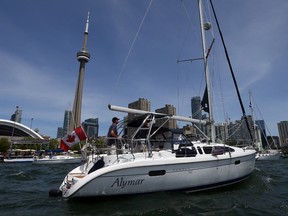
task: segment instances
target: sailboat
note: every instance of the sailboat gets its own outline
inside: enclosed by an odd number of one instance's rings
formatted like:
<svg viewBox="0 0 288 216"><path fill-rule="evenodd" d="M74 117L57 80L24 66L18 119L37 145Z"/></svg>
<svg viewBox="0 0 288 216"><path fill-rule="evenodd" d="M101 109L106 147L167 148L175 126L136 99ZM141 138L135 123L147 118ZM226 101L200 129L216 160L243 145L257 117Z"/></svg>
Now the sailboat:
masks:
<svg viewBox="0 0 288 216"><path fill-rule="evenodd" d="M32 163L33 161L33 155L35 150L27 149L26 150L20 149L10 149L8 153L9 156L8 157L3 159L4 162L7 163Z"/></svg>
<svg viewBox="0 0 288 216"><path fill-rule="evenodd" d="M267 139L266 134L264 134L264 128L262 128L255 123L254 107L252 101L252 93L253 92L249 91L249 97L251 113L252 118L253 122L253 128L255 139L255 144L257 147L256 161L269 160L279 160L281 156L281 154L279 150L278 149L273 150L270 145ZM266 142L269 149L265 150L263 148L262 141L262 137L264 137L265 140L266 138ZM278 147L277 146L274 141L273 138L274 146ZM265 127L265 125L261 126L264 127ZM261 136L262 133L264 136Z"/></svg>
<svg viewBox="0 0 288 216"><path fill-rule="evenodd" d="M84 160L82 156L77 156L70 152L65 152L61 154L59 154L53 153L51 150L50 154L42 156L34 156L34 160L33 160L32 164L79 164Z"/></svg>
<svg viewBox="0 0 288 216"><path fill-rule="evenodd" d="M73 169L66 175L58 189L53 189L49 191L49 196L61 196L69 199L89 197L97 197L127 195L166 191L179 191L192 192L206 190L221 187L239 182L248 178L255 169L255 157L256 153L255 149L237 147L215 142L215 129L213 126L213 117L211 113L208 120L200 120L187 117L140 110L117 106L109 104L109 109L113 111L128 113L136 116L135 118L123 124L134 128L134 134L128 139L119 139L115 140L116 146L116 153L112 154L106 149L95 149L94 153L87 157L87 162ZM163 126L170 120L181 121L186 123L210 125L211 136L204 140L200 141L193 141L178 130L169 130ZM198 5L202 37L203 54L203 58L206 76L208 100L211 99L211 91L209 83L209 77L204 32L203 28L202 1L198 0ZM212 110L212 103L208 103L210 114ZM154 123L162 121L160 126Z"/></svg>

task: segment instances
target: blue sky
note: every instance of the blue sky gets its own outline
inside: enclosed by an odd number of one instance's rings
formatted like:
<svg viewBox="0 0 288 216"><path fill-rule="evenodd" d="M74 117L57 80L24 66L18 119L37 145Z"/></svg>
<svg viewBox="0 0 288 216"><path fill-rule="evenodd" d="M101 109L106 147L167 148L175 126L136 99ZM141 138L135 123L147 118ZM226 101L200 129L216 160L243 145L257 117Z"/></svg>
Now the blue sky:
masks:
<svg viewBox="0 0 288 216"><path fill-rule="evenodd" d="M201 95L205 86L203 78L203 64L199 62L177 64L177 59L186 59L200 57L200 41L198 33L198 18L196 0L154 0L150 8L134 43L134 38L151 0L72 0L60 1L10 0L1 2L0 13L0 26L1 30L0 41L0 84L1 88L0 95L1 102L0 111L0 118L9 120L17 105L23 110L22 123L29 127L33 118L32 128L38 128L41 134L56 137L57 127L63 126L64 110L72 107L79 67L79 63L76 59L76 53L82 48L86 17L90 10L90 21L87 47L91 55L91 61L86 65L82 111L82 120L98 116L100 124L100 135L105 135L113 116L124 117L123 113L108 111L107 104L123 106L140 98L146 98L151 101L152 111L169 103L176 107L178 115L191 116L190 99L194 96ZM217 0L214 4L247 113L250 114L248 90L252 90L255 106L255 115L257 119L264 119L272 135L278 135L277 123L283 120L288 120L287 81L287 46L288 0L241 0ZM216 122L223 122L224 117L229 118L233 121L241 118L241 114L224 56L216 26L213 27L216 42L212 49L209 67L215 92L213 97ZM208 21L211 11L205 11L205 16ZM207 36L209 44L212 36ZM216 78L219 74L221 79Z"/></svg>

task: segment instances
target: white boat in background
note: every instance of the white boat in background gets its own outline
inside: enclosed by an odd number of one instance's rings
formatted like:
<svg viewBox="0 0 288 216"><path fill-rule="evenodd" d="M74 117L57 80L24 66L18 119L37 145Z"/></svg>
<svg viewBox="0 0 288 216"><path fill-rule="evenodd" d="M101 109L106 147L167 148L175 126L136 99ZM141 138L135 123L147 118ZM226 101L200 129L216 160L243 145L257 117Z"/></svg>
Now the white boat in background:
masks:
<svg viewBox="0 0 288 216"><path fill-rule="evenodd" d="M79 156L61 155L47 155L43 157L34 157L33 163L31 164L78 164L82 162L83 162L83 157Z"/></svg>
<svg viewBox="0 0 288 216"><path fill-rule="evenodd" d="M115 140L116 146L116 154L112 154L106 149L96 149L93 154L89 155L86 163L79 166L69 172L66 176L58 189L53 189L49 191L49 196L60 196L71 199L76 198L109 196L139 194L144 193L179 190L187 192L192 192L221 187L242 181L249 177L255 168L255 157L256 153L255 149L247 149L215 142L215 129L213 126L212 108L208 67L207 60L207 52L205 43L204 30L209 30L210 24L204 25L202 11L202 1L199 0L198 4L202 39L203 51L203 58L205 69L208 92L209 119L202 120L179 116L133 109L117 106L109 105L109 110L132 114L137 117L129 121L119 125L134 127L135 131L133 135L126 139L119 139ZM174 120L188 123L210 125L211 134L208 136L203 133L207 140L199 141L192 141L177 130L170 130L164 127L165 123L170 120ZM154 123L160 120L165 122L159 126Z"/></svg>
<svg viewBox="0 0 288 216"><path fill-rule="evenodd" d="M257 153L256 158L257 161L268 160L279 160L281 156L281 153L277 150L270 150L265 153Z"/></svg>
<svg viewBox="0 0 288 216"><path fill-rule="evenodd" d="M264 133L265 124L263 129L261 126L256 124L254 118L254 113L255 115L254 108L252 101L252 94L250 90L249 92L249 96L250 106L253 123L254 124L253 128L255 139L255 141L254 142L258 151L256 155L256 160L260 161L265 160L279 160L281 156L281 152L278 149L274 150L271 148L270 144L267 139L266 132ZM262 142L262 138L263 136L269 148L268 150L264 150L263 147ZM277 148L277 146L272 136L272 142L273 146Z"/></svg>
<svg viewBox="0 0 288 216"><path fill-rule="evenodd" d="M32 163L34 159L33 160L35 150L25 149L27 150L19 149L11 149L8 153L8 157L4 157L3 161L6 163Z"/></svg>
<svg viewBox="0 0 288 216"><path fill-rule="evenodd" d="M33 156L28 156L30 157L14 157L4 158L4 162L7 163L32 163L34 159L33 160Z"/></svg>

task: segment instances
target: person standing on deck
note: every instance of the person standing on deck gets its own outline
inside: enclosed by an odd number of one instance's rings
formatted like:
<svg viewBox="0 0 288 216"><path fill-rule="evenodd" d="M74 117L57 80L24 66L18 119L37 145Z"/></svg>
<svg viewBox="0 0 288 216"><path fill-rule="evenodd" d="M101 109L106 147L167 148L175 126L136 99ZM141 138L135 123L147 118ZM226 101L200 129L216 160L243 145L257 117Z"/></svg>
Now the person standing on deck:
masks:
<svg viewBox="0 0 288 216"><path fill-rule="evenodd" d="M119 136L118 135L117 126L119 119L117 117L113 117L112 119L112 123L110 127L109 128L107 135L107 145L112 148L116 148L117 140ZM112 152L111 153L112 155Z"/></svg>

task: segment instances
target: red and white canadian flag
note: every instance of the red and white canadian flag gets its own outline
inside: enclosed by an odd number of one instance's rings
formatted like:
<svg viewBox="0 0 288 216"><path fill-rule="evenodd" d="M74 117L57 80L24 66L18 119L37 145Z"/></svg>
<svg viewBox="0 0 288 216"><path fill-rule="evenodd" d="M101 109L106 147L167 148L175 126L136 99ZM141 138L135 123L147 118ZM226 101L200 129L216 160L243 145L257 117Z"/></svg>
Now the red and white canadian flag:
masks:
<svg viewBox="0 0 288 216"><path fill-rule="evenodd" d="M60 147L62 150L67 151L73 146L81 141L86 139L87 137L82 127L80 126L76 128L75 129L71 134L69 134L65 135L61 140Z"/></svg>

